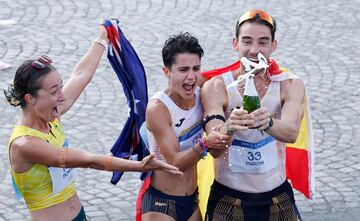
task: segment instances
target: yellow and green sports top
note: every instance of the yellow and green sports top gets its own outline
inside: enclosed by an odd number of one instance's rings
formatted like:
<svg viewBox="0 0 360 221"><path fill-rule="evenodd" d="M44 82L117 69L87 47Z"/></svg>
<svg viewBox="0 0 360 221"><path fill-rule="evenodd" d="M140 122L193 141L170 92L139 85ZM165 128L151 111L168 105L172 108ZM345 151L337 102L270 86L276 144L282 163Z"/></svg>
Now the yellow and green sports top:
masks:
<svg viewBox="0 0 360 221"><path fill-rule="evenodd" d="M14 184L23 197L29 210L34 211L43 209L63 202L70 198L76 193L75 186L75 182L73 181L58 193L53 193L53 186L51 176L47 166L40 164L34 164L30 169L24 172L20 173L15 172L11 166L11 170ZM10 145L15 139L24 136L30 136L37 137L52 145L55 148L63 148L67 147L67 142L62 131L62 127L59 120L55 119L54 121L49 123L51 127L51 131L47 134L31 128L20 125L15 126L9 142L8 149L10 155Z"/></svg>

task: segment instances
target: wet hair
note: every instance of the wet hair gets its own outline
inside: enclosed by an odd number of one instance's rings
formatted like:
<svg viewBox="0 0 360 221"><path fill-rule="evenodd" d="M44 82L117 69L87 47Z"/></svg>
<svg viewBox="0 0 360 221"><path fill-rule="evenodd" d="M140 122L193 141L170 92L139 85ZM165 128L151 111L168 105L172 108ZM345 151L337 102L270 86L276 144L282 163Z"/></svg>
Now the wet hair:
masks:
<svg viewBox="0 0 360 221"><path fill-rule="evenodd" d="M185 53L197 54L201 60L202 55L203 56L204 52L198 42L198 39L194 37L189 33L188 32L182 33L182 32L179 34L170 36L166 41L162 50L162 54L164 66L170 69L175 61L176 54Z"/></svg>
<svg viewBox="0 0 360 221"><path fill-rule="evenodd" d="M268 22L264 20L257 14L254 18L248 19L244 21L239 24L239 19L237 22L235 28L235 35L238 40L238 38L240 33L240 29L243 24L246 23L250 23L259 24L267 26L270 30L272 38L271 40L274 41L275 37L276 27L277 25L275 20L272 16L274 26L272 25Z"/></svg>
<svg viewBox="0 0 360 221"><path fill-rule="evenodd" d="M33 67L33 62L37 60L27 60L20 65L17 70L14 79L13 84L9 84L8 89L4 90L4 94L7 100L11 105L16 107L20 105L22 109L27 105L24 98L27 93L35 97L38 95L38 92L41 88L41 81L42 77L46 75L53 70L57 70L50 64L44 64L44 67L40 68Z"/></svg>

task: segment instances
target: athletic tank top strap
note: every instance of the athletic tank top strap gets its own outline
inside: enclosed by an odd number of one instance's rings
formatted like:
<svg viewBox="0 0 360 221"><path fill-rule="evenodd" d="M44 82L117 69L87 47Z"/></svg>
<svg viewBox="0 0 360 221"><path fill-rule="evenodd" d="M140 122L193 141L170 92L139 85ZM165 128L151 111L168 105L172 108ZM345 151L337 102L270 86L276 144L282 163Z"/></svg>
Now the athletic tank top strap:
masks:
<svg viewBox="0 0 360 221"><path fill-rule="evenodd" d="M236 106L238 106L237 103L242 103L242 99L238 90L237 83L238 85L237 81L235 81L233 77L232 72L228 72L222 75L223 77L227 92L228 98L228 104L227 108L225 112L225 117L230 114L232 109Z"/></svg>
<svg viewBox="0 0 360 221"><path fill-rule="evenodd" d="M171 114L172 109L173 110L175 110L175 111L179 109L181 110L175 103L166 93L162 91L158 91L149 99L153 100L151 99L156 99L160 100L169 110ZM198 105L200 102L200 87L196 87L195 92L195 103L194 107L198 106Z"/></svg>
<svg viewBox="0 0 360 221"><path fill-rule="evenodd" d="M222 74L222 77L226 86L230 85L234 80L233 76L231 71L229 72L225 72L227 73Z"/></svg>

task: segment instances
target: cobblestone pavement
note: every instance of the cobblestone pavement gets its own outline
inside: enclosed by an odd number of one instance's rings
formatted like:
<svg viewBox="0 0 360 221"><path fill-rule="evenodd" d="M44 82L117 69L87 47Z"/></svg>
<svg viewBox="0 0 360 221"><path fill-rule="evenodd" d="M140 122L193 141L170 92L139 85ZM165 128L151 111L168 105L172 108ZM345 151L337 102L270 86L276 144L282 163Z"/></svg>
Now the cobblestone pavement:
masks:
<svg viewBox="0 0 360 221"><path fill-rule="evenodd" d="M236 54L231 47L231 39L235 22L240 14L250 8L259 8L268 11L278 20L278 49L274 56L281 65L289 68L303 78L307 86L310 96L316 147L316 181L317 192L315 201L309 201L296 192L296 198L298 206L305 220L360 220L360 148L360 108L359 103L360 54L357 48L360 44L360 25L359 0L339 1L326 0L318 1L292 1L280 0L276 1L196 0L124 0L120 1L106 0L101 1L69 0L34 0L30 1L10 0L0 0L0 20L13 20L16 25L3 25L0 21L0 61L12 64L12 68L0 71L0 90L5 89L12 80L17 66L26 59L48 54L52 57L58 70L66 81L69 77L73 67L90 45L97 32L96 26L102 18L117 18L121 21L123 30L137 51L146 69L150 95L164 87L166 81L161 72L161 48L168 35L183 31L188 31L196 35L204 48L203 69L209 69L224 65L236 59ZM72 146L93 152L107 154L125 122L127 112L126 101L118 81L104 55L95 77L71 111L63 117L64 128ZM126 174L116 187L110 184L111 173L92 170L80 169L77 184L78 191L90 220L134 220L135 199L139 185L138 174ZM16 201L12 192L11 177L8 167L7 142L12 128L17 118L18 110L9 106L1 94L0 108L0 220L29 220L29 214L24 204Z"/></svg>

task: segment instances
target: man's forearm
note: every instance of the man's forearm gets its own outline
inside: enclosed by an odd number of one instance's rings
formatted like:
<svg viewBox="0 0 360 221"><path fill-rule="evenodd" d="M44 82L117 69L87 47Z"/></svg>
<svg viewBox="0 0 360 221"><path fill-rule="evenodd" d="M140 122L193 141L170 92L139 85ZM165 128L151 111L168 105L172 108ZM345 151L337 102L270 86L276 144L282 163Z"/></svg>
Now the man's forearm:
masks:
<svg viewBox="0 0 360 221"><path fill-rule="evenodd" d="M299 133L299 129L300 129L299 125L295 123L292 123L286 122L282 120L273 119L273 126L269 129L266 132L272 136L278 141L286 143L294 143L296 140Z"/></svg>

